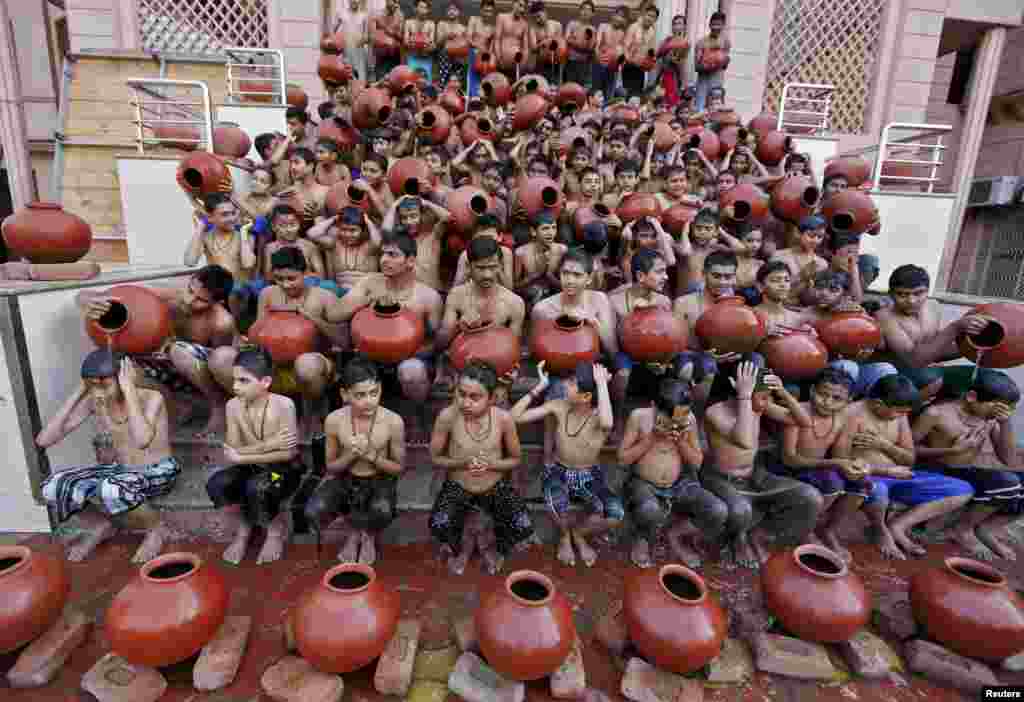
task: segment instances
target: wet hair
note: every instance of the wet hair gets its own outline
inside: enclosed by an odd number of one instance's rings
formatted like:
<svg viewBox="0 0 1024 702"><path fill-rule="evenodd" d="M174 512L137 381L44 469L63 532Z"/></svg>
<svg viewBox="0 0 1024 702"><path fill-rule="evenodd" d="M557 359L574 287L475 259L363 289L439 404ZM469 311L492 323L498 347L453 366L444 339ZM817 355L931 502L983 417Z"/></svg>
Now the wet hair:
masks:
<svg viewBox="0 0 1024 702"><path fill-rule="evenodd" d="M262 165L254 168L251 172L253 176L257 171L267 173L270 177L270 182L271 186L275 185L277 181L277 177L273 169L267 166L262 166Z"/></svg>
<svg viewBox="0 0 1024 702"><path fill-rule="evenodd" d="M397 248L407 257L415 257L417 254L417 245L415 240L406 234L396 233L391 235L384 237L381 243L381 251L384 247L393 246Z"/></svg>
<svg viewBox="0 0 1024 702"><path fill-rule="evenodd" d="M292 215L302 220L299 213L293 206L286 204L277 204L272 210L270 214L270 222L272 223L280 216Z"/></svg>
<svg viewBox="0 0 1024 702"><path fill-rule="evenodd" d="M476 237L471 240L466 250L468 261L472 263L500 255L500 249L498 242L494 239L489 237Z"/></svg>
<svg viewBox="0 0 1024 702"><path fill-rule="evenodd" d="M321 138L316 141L316 147L324 149L333 154L336 158L340 158L341 152L337 143L333 139Z"/></svg>
<svg viewBox="0 0 1024 702"><path fill-rule="evenodd" d="M545 4L540 0L535 0L529 3L528 8L528 12L532 14L546 10L545 9Z"/></svg>
<svg viewBox="0 0 1024 702"><path fill-rule="evenodd" d="M832 251L836 251L844 247L852 245L859 245L861 238L859 234L846 232L833 232L830 233L829 247Z"/></svg>
<svg viewBox="0 0 1024 702"><path fill-rule="evenodd" d="M891 374L880 379L871 387L868 393L868 399L877 400L890 407L911 407L918 401L919 395L918 390L910 379L900 374Z"/></svg>
<svg viewBox="0 0 1024 702"><path fill-rule="evenodd" d="M232 273L220 265L212 264L202 268L194 274L194 279L209 293L213 302L218 303L228 300L234 285L234 277Z"/></svg>
<svg viewBox="0 0 1024 702"><path fill-rule="evenodd" d="M591 404L596 406L597 400L597 385L594 376L594 366L592 362L580 362L576 366L574 375L578 390L583 393L591 393Z"/></svg>
<svg viewBox="0 0 1024 702"><path fill-rule="evenodd" d="M316 161L314 152L308 148L304 147L298 147L291 151L290 159L293 159L297 157L301 159L308 164L315 164Z"/></svg>
<svg viewBox="0 0 1024 702"><path fill-rule="evenodd" d="M848 287L850 283L849 276L843 271L825 270L817 273L813 280L813 289L841 288L845 291Z"/></svg>
<svg viewBox="0 0 1024 702"><path fill-rule="evenodd" d="M890 273L888 290L892 291L898 289L912 289L920 287L928 288L930 285L930 277L928 273L924 268L911 264L906 264L898 267Z"/></svg>
<svg viewBox="0 0 1024 702"><path fill-rule="evenodd" d="M618 162L615 167L614 174L617 176L624 172L632 171L638 174L641 170L639 165L636 161L627 158Z"/></svg>
<svg viewBox="0 0 1024 702"><path fill-rule="evenodd" d="M336 108L335 102L330 101L326 101L319 104L317 108L318 115L321 121L325 120L334 116Z"/></svg>
<svg viewBox="0 0 1024 702"><path fill-rule="evenodd" d="M496 370L494 366L484 361L477 359L473 359L468 361L460 373L459 379L468 379L479 383L485 390L489 394L493 393L497 386L498 378Z"/></svg>
<svg viewBox="0 0 1024 702"><path fill-rule="evenodd" d="M303 109L293 106L286 109L286 120L297 119L303 124L307 124L309 121L309 114Z"/></svg>
<svg viewBox="0 0 1024 702"><path fill-rule="evenodd" d="M81 367L81 379L100 379L117 377L120 371L121 361L124 356L118 352L113 352L107 349L98 349L89 353L83 360Z"/></svg>
<svg viewBox="0 0 1024 702"><path fill-rule="evenodd" d="M792 279L792 272L787 263L780 260L769 261L760 267L756 275L756 281L763 284L766 281L768 276L774 273L782 271L789 273Z"/></svg>
<svg viewBox="0 0 1024 702"><path fill-rule="evenodd" d="M643 10L643 12L654 12L656 16L660 16L660 11L656 5L652 4L648 4Z"/></svg>
<svg viewBox="0 0 1024 702"><path fill-rule="evenodd" d="M496 171L500 174L502 170L502 164L498 161L494 160L490 160L486 162L480 170L481 174L486 173L490 171Z"/></svg>
<svg viewBox="0 0 1024 702"><path fill-rule="evenodd" d="M341 387L345 389L350 389L359 383L369 381L375 383L380 383L378 370L376 365L372 360L361 357L356 357L347 363L341 373L340 382Z"/></svg>
<svg viewBox="0 0 1024 702"><path fill-rule="evenodd" d="M710 271L713 266L730 266L734 268L738 268L738 260L735 254L730 251L714 251L705 258L703 269L706 272Z"/></svg>
<svg viewBox="0 0 1024 702"><path fill-rule="evenodd" d="M341 211L338 223L347 226L354 226L363 227L363 211L357 207L351 206L346 206Z"/></svg>
<svg viewBox="0 0 1024 702"><path fill-rule="evenodd" d="M726 13L719 11L715 11L711 16L709 20L709 24L716 21L726 22Z"/></svg>
<svg viewBox="0 0 1024 702"><path fill-rule="evenodd" d="M1005 373L991 369L978 369L977 375L969 390L975 393L979 402L991 402L996 401L1014 405L1020 400L1020 390L1012 378Z"/></svg>
<svg viewBox="0 0 1024 702"><path fill-rule="evenodd" d="M286 246L279 249L272 254L270 260L272 271L285 270L292 270L303 272L307 271L307 263L304 255L300 248L296 246Z"/></svg>
<svg viewBox="0 0 1024 702"><path fill-rule="evenodd" d="M685 179L686 175L686 170L683 166L676 164L665 167L663 174L666 179L670 178L675 175L682 175Z"/></svg>
<svg viewBox="0 0 1024 702"><path fill-rule="evenodd" d="M527 174L535 165L539 164L543 166L546 171L550 172L551 166L543 156L536 156L528 160L527 167Z"/></svg>
<svg viewBox="0 0 1024 702"><path fill-rule="evenodd" d="M709 208L702 208L695 216L693 220L693 224L700 224L709 223L717 226L720 222L719 215L713 210Z"/></svg>
<svg viewBox="0 0 1024 702"><path fill-rule="evenodd" d="M549 209L543 209L532 218L531 226L536 227L543 225L555 224L557 221L554 212Z"/></svg>
<svg viewBox="0 0 1024 702"><path fill-rule="evenodd" d="M599 221L595 220L586 224L584 227L581 248L590 256L597 256L605 249L608 244L608 225L603 221Z"/></svg>
<svg viewBox="0 0 1024 702"><path fill-rule="evenodd" d="M818 374L813 385L817 386L825 384L829 384L844 387L848 393L852 393L854 381L851 375L841 368L833 367L827 367Z"/></svg>
<svg viewBox="0 0 1024 702"><path fill-rule="evenodd" d="M233 366L242 368L258 379L272 377L273 373L273 362L268 352L262 348L244 349L238 353L234 361Z"/></svg>
<svg viewBox="0 0 1024 702"><path fill-rule="evenodd" d="M262 159L264 152L272 147L274 141L277 137L276 133L270 132L262 133L256 136L254 140L254 145L256 150L260 155Z"/></svg>
<svg viewBox="0 0 1024 702"><path fill-rule="evenodd" d="M492 8L496 7L495 6L495 0L481 0L480 3L480 7L488 6Z"/></svg>
<svg viewBox="0 0 1024 702"><path fill-rule="evenodd" d="M589 175L593 175L598 177L600 180L601 176L598 170L590 166L588 166L581 170L578 177L580 181Z"/></svg>
<svg viewBox="0 0 1024 702"><path fill-rule="evenodd" d="M632 273L635 279L641 274L646 274L653 270L657 262L663 258L657 250L646 248L641 248L632 255L631 266Z"/></svg>
<svg viewBox="0 0 1024 702"><path fill-rule="evenodd" d="M234 207L234 203L229 195L225 193L217 192L203 196L202 200L204 208L208 214L212 214L218 207L224 204L230 204Z"/></svg>
<svg viewBox="0 0 1024 702"><path fill-rule="evenodd" d="M716 180L720 178L725 175L732 177L735 181L739 182L739 175L734 169L730 168L718 173ZM745 152L739 152L737 155L746 156Z"/></svg>
<svg viewBox="0 0 1024 702"><path fill-rule="evenodd" d="M388 169L386 157L376 153L369 153L364 157L363 162L364 166L366 162L373 162L379 166L383 174L386 174Z"/></svg>
<svg viewBox="0 0 1024 702"><path fill-rule="evenodd" d="M567 251L563 257L559 267L560 273L567 263L576 263L582 266L586 274L592 274L594 269L593 259L587 252L579 248L572 248Z"/></svg>
<svg viewBox="0 0 1024 702"><path fill-rule="evenodd" d="M678 14L674 16L673 16L671 20L673 23L678 20L685 20L687 15L683 14Z"/></svg>
<svg viewBox="0 0 1024 702"><path fill-rule="evenodd" d="M811 215L801 219L798 225L799 232L803 232L826 227L826 221L821 216Z"/></svg>
<svg viewBox="0 0 1024 702"><path fill-rule="evenodd" d="M476 228L478 231L484 229L500 229L500 222L494 214L489 212L477 218Z"/></svg>
<svg viewBox="0 0 1024 702"><path fill-rule="evenodd" d="M656 409L661 411L670 416L672 415L676 407L689 407L692 402L689 383L678 379L668 379L661 382L653 395L653 399Z"/></svg>

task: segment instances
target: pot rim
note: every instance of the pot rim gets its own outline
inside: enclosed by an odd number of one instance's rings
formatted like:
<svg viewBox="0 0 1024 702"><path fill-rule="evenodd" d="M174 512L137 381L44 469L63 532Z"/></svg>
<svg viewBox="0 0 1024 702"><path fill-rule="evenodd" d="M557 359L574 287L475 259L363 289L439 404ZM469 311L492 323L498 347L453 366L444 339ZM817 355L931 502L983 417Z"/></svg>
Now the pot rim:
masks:
<svg viewBox="0 0 1024 702"><path fill-rule="evenodd" d="M140 569L140 575L143 580L155 584L172 584L188 578L194 576L204 564L203 560L199 555L189 552L175 552L156 557L143 565ZM185 562L192 566L192 570L170 578L155 578L150 575L155 569L167 564Z"/></svg>
<svg viewBox="0 0 1024 702"><path fill-rule="evenodd" d="M17 563L0 571L0 578L10 576L27 566L33 556L33 551L27 547L18 545L0 547L0 559L13 558L20 559Z"/></svg>
<svg viewBox="0 0 1024 702"><path fill-rule="evenodd" d="M321 581L321 585L332 592L340 594L356 594L364 591L370 587L375 581L377 577L375 569L366 564L356 563L343 563L330 568L324 575ZM359 587L342 589L331 584L331 579L340 574L352 572L364 575L367 579L366 583Z"/></svg>
<svg viewBox="0 0 1024 702"><path fill-rule="evenodd" d="M981 345L975 342L975 336L968 334L961 335L969 347L977 351L982 352L993 350L1002 344L1006 341L1006 328L1003 323L993 318L989 318L986 327L990 324L997 326L1002 330L1003 337L996 345Z"/></svg>
<svg viewBox="0 0 1024 702"><path fill-rule="evenodd" d="M955 576L980 586L992 588L1004 588L1008 587L1006 577L998 570L992 566L977 560L958 556L944 558L944 567ZM998 580L995 582L987 581L972 577L957 569L957 566L963 566L988 575Z"/></svg>
<svg viewBox="0 0 1024 702"><path fill-rule="evenodd" d="M792 557L797 566L805 572L816 577L833 580L843 578L849 574L849 568L840 556L826 547L815 544L803 544L793 550ZM808 566L800 560L803 555L816 555L829 561L839 568L839 573L825 573Z"/></svg>
<svg viewBox="0 0 1024 702"><path fill-rule="evenodd" d="M30 209L59 210L63 209L62 204L50 201L37 200L29 203L25 208Z"/></svg>
<svg viewBox="0 0 1024 702"><path fill-rule="evenodd" d="M554 325L557 330L565 332L572 332L583 328L584 322L577 318L564 314L562 314L554 319Z"/></svg>
<svg viewBox="0 0 1024 702"><path fill-rule="evenodd" d="M520 604L527 606L541 606L549 604L554 597L556 589L552 580L547 576L539 572L526 569L514 571L505 579L505 589L512 598ZM517 583L528 579L536 581L545 587L548 591L547 596L541 600L528 600L518 595L512 590L512 586Z"/></svg>
<svg viewBox="0 0 1024 702"><path fill-rule="evenodd" d="M708 589L706 584L703 579L693 570L681 564L666 564L659 569L658 576L658 584L666 595L683 604L690 605L696 605L705 601L708 596ZM689 599L681 597L670 591L664 583L664 578L670 574L680 575L686 578L696 585L700 591L699 597L695 599Z"/></svg>
<svg viewBox="0 0 1024 702"><path fill-rule="evenodd" d="M392 305L382 305L379 300L374 302L371 308L374 314L380 317L389 318L397 317L403 309L401 303L396 302ZM382 307L396 307L397 309L393 312L386 312L381 310Z"/></svg>

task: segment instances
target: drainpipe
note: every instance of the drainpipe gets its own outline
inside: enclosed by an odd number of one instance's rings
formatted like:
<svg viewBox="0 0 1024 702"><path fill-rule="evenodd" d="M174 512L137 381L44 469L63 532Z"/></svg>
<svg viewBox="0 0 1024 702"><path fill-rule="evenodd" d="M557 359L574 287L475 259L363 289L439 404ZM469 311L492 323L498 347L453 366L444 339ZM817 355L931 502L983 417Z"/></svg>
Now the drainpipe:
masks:
<svg viewBox="0 0 1024 702"><path fill-rule="evenodd" d="M76 60L70 56L66 56L63 61L62 73L59 98L59 109L57 117L57 126L53 134L55 146L51 172L50 191L55 202L62 203L62 198L64 167L64 147L66 122L70 99L69 95L71 81L73 77L72 63Z"/></svg>

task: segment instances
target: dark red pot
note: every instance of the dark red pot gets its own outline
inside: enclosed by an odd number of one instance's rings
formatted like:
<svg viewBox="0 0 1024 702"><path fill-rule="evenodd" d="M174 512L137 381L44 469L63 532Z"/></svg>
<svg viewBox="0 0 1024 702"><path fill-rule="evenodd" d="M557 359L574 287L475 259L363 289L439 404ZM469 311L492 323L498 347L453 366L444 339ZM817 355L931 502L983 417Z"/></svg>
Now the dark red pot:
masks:
<svg viewBox="0 0 1024 702"><path fill-rule="evenodd" d="M622 322L619 331L623 350L636 360L648 362L664 362L673 356L686 350L688 338L688 329L671 311L656 307L642 307L632 311Z"/></svg>
<svg viewBox="0 0 1024 702"><path fill-rule="evenodd" d="M865 357L869 351L881 346L882 338L880 327L872 316L859 312L839 312L817 322L815 327L820 339L833 354L846 358L853 359Z"/></svg>
<svg viewBox="0 0 1024 702"><path fill-rule="evenodd" d="M730 218L736 221L757 221L763 218L769 209L770 198L762 189L755 185L747 183L741 183L719 196L719 210L725 213L728 208L731 214Z"/></svg>
<svg viewBox="0 0 1024 702"><path fill-rule="evenodd" d="M474 64L474 70L479 75L485 76L485 80L495 73L498 69L496 54L489 52L480 52L476 57Z"/></svg>
<svg viewBox="0 0 1024 702"><path fill-rule="evenodd" d="M675 238L681 236L685 228L686 224L693 220L699 211L698 207L682 203L679 203L664 211L661 215L661 221L666 231Z"/></svg>
<svg viewBox="0 0 1024 702"><path fill-rule="evenodd" d="M559 107L566 108L570 106L574 110L579 111L587 104L588 96L585 88L581 84L570 82L566 82L559 87L556 98L556 103Z"/></svg>
<svg viewBox="0 0 1024 702"><path fill-rule="evenodd" d="M778 123L778 119L777 115L767 112L763 112L749 121L748 128L759 136L763 135L776 130Z"/></svg>
<svg viewBox="0 0 1024 702"><path fill-rule="evenodd" d="M640 115L639 111L632 107L620 104L610 109L610 118L614 121L622 122L629 126L637 126L640 122Z"/></svg>
<svg viewBox="0 0 1024 702"><path fill-rule="evenodd" d="M191 152L197 148L203 139L197 127L185 125L155 125L153 128L154 138L161 140L160 144L165 147L178 149Z"/></svg>
<svg viewBox="0 0 1024 702"><path fill-rule="evenodd" d="M442 105L431 105L420 111L416 116L416 122L418 126L418 134L429 141L429 143L437 145L445 143L449 137L452 125L452 115Z"/></svg>
<svg viewBox="0 0 1024 702"><path fill-rule="evenodd" d="M393 109L391 95L385 90L375 87L371 87L360 92L353 102L352 113L353 124L357 129L364 130L375 129L385 122L390 116Z"/></svg>
<svg viewBox="0 0 1024 702"><path fill-rule="evenodd" d="M857 188L864 184L871 176L872 170L871 164L863 158L858 156L837 157L826 165L823 176L825 181L834 176L842 175L848 182L849 187Z"/></svg>
<svg viewBox="0 0 1024 702"><path fill-rule="evenodd" d="M345 85L351 80L354 74L353 68L345 59L343 55L328 55L320 56L317 66L317 71L318 75L324 83L332 85Z"/></svg>
<svg viewBox="0 0 1024 702"><path fill-rule="evenodd" d="M378 29L371 35L371 42L375 55L382 57L393 57L400 55L400 43L395 39L382 30Z"/></svg>
<svg viewBox="0 0 1024 702"><path fill-rule="evenodd" d="M286 101L289 106L292 106L304 111L308 108L309 102L308 95L299 85L289 82L286 86Z"/></svg>
<svg viewBox="0 0 1024 702"><path fill-rule="evenodd" d="M519 203L525 210L531 219L544 210L550 210L556 218L561 212L564 205L563 195L556 181L542 176L534 176L526 179L519 189L518 194Z"/></svg>
<svg viewBox="0 0 1024 702"><path fill-rule="evenodd" d="M239 82L239 90L242 94L241 97L243 102L254 103L270 103L274 101L276 90L274 82L267 80L248 80Z"/></svg>
<svg viewBox="0 0 1024 702"><path fill-rule="evenodd" d="M695 148L700 149L709 160L713 162L717 160L721 154L721 142L716 133L702 126L692 126L687 128L685 132L688 145L688 148Z"/></svg>
<svg viewBox="0 0 1024 702"><path fill-rule="evenodd" d="M624 225L639 219L647 217L653 217L657 218L661 216L661 206L654 194L641 192L634 192L623 198L615 212Z"/></svg>
<svg viewBox="0 0 1024 702"><path fill-rule="evenodd" d="M349 183L341 182L331 187L327 194L325 201L325 208L328 214L333 216L341 212L343 208L351 206L367 212L369 205L369 199L365 192Z"/></svg>
<svg viewBox="0 0 1024 702"><path fill-rule="evenodd" d="M101 348L111 347L115 351L131 354L142 354L156 352L173 332L172 309L162 298L148 288L135 285L119 285L108 289L107 294L114 300L110 310L97 320L86 319L85 329L89 337Z"/></svg>
<svg viewBox="0 0 1024 702"><path fill-rule="evenodd" d="M872 611L870 598L859 576L852 572L837 554L822 546L807 544L791 549L776 552L762 568L761 582L765 605L789 633L804 640L831 643L846 641L867 624Z"/></svg>
<svg viewBox="0 0 1024 702"><path fill-rule="evenodd" d="M529 93L517 99L515 105L515 113L512 123L513 131L522 131L530 129L536 126L548 111L549 105L547 99L538 93Z"/></svg>
<svg viewBox="0 0 1024 702"><path fill-rule="evenodd" d="M488 105L494 107L503 106L511 100L512 95L510 81L501 73L493 72L486 75L481 84L481 91Z"/></svg>
<svg viewBox="0 0 1024 702"><path fill-rule="evenodd" d="M720 48L704 50L702 54L702 64L705 72L712 72L724 69L728 67L730 60L730 55L728 51Z"/></svg>
<svg viewBox="0 0 1024 702"><path fill-rule="evenodd" d="M562 316L554 320L546 319L534 320L531 326L530 341L531 354L540 361L546 361L546 368L553 373L566 373L574 370L580 362L594 362L600 353L600 341L598 333L592 326L566 316Z"/></svg>
<svg viewBox="0 0 1024 702"><path fill-rule="evenodd" d="M222 158L205 151L196 151L184 157L179 164L177 171L177 181L180 187L189 195L201 197L217 192L229 193L233 191L233 181L230 171Z"/></svg>
<svg viewBox="0 0 1024 702"><path fill-rule="evenodd" d="M723 298L708 309L697 319L694 330L701 341L705 349L714 349L722 353L743 353L755 351L766 336L766 328L760 317L749 307L740 296Z"/></svg>
<svg viewBox="0 0 1024 702"><path fill-rule="evenodd" d="M697 670L718 656L727 633L728 624L726 614L701 577L691 570L677 563L660 567L634 571L626 577L622 611L630 640L645 658L660 668L679 674L687 674Z"/></svg>
<svg viewBox="0 0 1024 702"><path fill-rule="evenodd" d="M360 135L354 128L342 120L335 118L330 118L322 121L318 127L318 138L330 139L336 143L340 151L345 152L349 152L357 146L360 142Z"/></svg>
<svg viewBox="0 0 1024 702"><path fill-rule="evenodd" d="M774 130L759 136L756 152L757 159L766 166L772 167L777 166L792 149L792 138L780 131Z"/></svg>
<svg viewBox="0 0 1024 702"><path fill-rule="evenodd" d="M601 221L610 216L611 212L606 206L600 203L595 203L594 205L583 207L578 207L573 214L573 221L574 229L577 241L583 241L585 227L592 222L597 221Z"/></svg>
<svg viewBox="0 0 1024 702"><path fill-rule="evenodd" d="M463 331L452 341L449 350L449 357L454 367L461 371L467 362L474 359L485 361L495 368L500 378L518 367L520 359L520 338L508 328L490 325L475 329Z"/></svg>
<svg viewBox="0 0 1024 702"><path fill-rule="evenodd" d="M414 69L406 65L399 65L390 71L386 79L388 87L393 96L398 96L419 84L420 80L419 76Z"/></svg>
<svg viewBox="0 0 1024 702"><path fill-rule="evenodd" d="M965 558L952 557L944 559L944 564L921 570L911 579L909 593L914 617L932 639L963 655L995 663L1024 650L1024 600L1010 587L1002 573L991 565Z"/></svg>
<svg viewBox="0 0 1024 702"><path fill-rule="evenodd" d="M834 232L863 234L879 225L880 220L878 211L871 197L865 192L855 189L847 189L830 197L823 203L822 214Z"/></svg>
<svg viewBox="0 0 1024 702"><path fill-rule="evenodd" d="M564 38L559 37L548 41L541 53L541 60L544 65L563 65L568 61L569 49L568 44Z"/></svg>
<svg viewBox="0 0 1024 702"><path fill-rule="evenodd" d="M0 654L10 653L33 641L49 629L60 617L70 592L70 579L63 558L20 546L0 546L0 600L4 603L0 611Z"/></svg>
<svg viewBox="0 0 1024 702"><path fill-rule="evenodd" d="M221 573L209 563L193 553L171 553L152 560L143 565L139 572L113 599L105 617L105 631L111 650L133 664L154 667L163 667L184 661L197 653L211 640L223 623L227 612L229 589Z"/></svg>
<svg viewBox="0 0 1024 702"><path fill-rule="evenodd" d="M490 119L481 113L467 113L461 117L460 134L464 146L469 146L478 140L482 139L493 141L495 137L494 126Z"/></svg>
<svg viewBox="0 0 1024 702"><path fill-rule="evenodd" d="M1011 368L1024 363L1024 305L1000 302L981 305L972 309L968 314L979 314L994 318L979 334L972 336L962 335L958 340L959 348L965 357L987 368Z"/></svg>
<svg viewBox="0 0 1024 702"><path fill-rule="evenodd" d="M497 55L495 58L498 67L504 70L510 70L514 71L518 65L522 63L525 57L524 52L520 43L515 37L504 37L499 45L495 47Z"/></svg>
<svg viewBox="0 0 1024 702"><path fill-rule="evenodd" d="M803 218L812 215L820 198L820 191L812 179L805 176L792 176L784 179L771 190L771 207L774 214L782 220L797 223Z"/></svg>
<svg viewBox="0 0 1024 702"><path fill-rule="evenodd" d="M828 348L811 334L803 332L793 332L784 336L768 337L761 344L758 350L764 355L768 367L785 380L800 380L812 378L825 368L828 362Z"/></svg>
<svg viewBox="0 0 1024 702"><path fill-rule="evenodd" d="M668 151L676 145L678 140L675 133L667 122L658 121L654 123L654 133L653 137L655 145L655 150L659 152L664 152Z"/></svg>
<svg viewBox="0 0 1024 702"><path fill-rule="evenodd" d="M423 318L412 309L398 305L388 306L377 303L358 310L351 323L351 337L356 350L377 362L395 364L412 357L420 348L425 337L425 326Z"/></svg>
<svg viewBox="0 0 1024 702"><path fill-rule="evenodd" d="M90 225L79 217L63 210L60 204L34 201L23 209L5 218L0 226L0 230L11 260L27 259L33 263L69 263L77 261L90 251L92 240L92 233Z"/></svg>
<svg viewBox="0 0 1024 702"><path fill-rule="evenodd" d="M463 61L468 58L470 50L470 45L468 40L464 34L460 36L446 41L445 50L448 56L455 61Z"/></svg>
<svg viewBox="0 0 1024 702"><path fill-rule="evenodd" d="M738 145L752 147L755 146L751 143L752 133L747 129L736 125L725 127L719 131L718 135L721 145L721 149L723 153L734 149Z"/></svg>
<svg viewBox="0 0 1024 702"><path fill-rule="evenodd" d="M345 49L345 36L343 32L336 32L322 36L320 44L320 51L325 54L336 55L342 53Z"/></svg>
<svg viewBox="0 0 1024 702"><path fill-rule="evenodd" d="M511 573L501 586L494 588L483 597L474 618L480 649L489 664L506 678L523 681L536 680L554 673L568 656L576 640L576 632L569 603L548 577L533 571L524 570Z"/></svg>
<svg viewBox="0 0 1024 702"><path fill-rule="evenodd" d="M466 105L464 96L460 90L450 85L441 95L438 103L453 117L461 115L465 112Z"/></svg>
<svg viewBox="0 0 1024 702"><path fill-rule="evenodd" d="M664 40L657 52L659 56L669 55L672 60L678 63L685 61L685 59L690 47L689 41L683 36L670 36Z"/></svg>
<svg viewBox="0 0 1024 702"><path fill-rule="evenodd" d="M486 192L470 184L456 189L449 194L447 206L451 216L449 226L455 233L460 234L467 238L471 236L476 227L478 219L490 209L491 201Z"/></svg>
<svg viewBox="0 0 1024 702"><path fill-rule="evenodd" d="M432 179L432 175L429 167L425 160L414 157L404 157L394 162L388 173L389 186L393 194L397 197L404 195L419 195L426 192ZM444 112L438 108L438 112Z"/></svg>
<svg viewBox="0 0 1024 702"><path fill-rule="evenodd" d="M244 158L249 152L251 148L251 140L247 133L235 123L221 122L214 128L213 139L214 154L236 159Z"/></svg>
<svg viewBox="0 0 1024 702"><path fill-rule="evenodd" d="M275 363L284 364L294 362L300 355L316 351L319 339L319 330L312 321L296 312L269 312L257 320L248 330L248 337L261 347L268 351Z"/></svg>

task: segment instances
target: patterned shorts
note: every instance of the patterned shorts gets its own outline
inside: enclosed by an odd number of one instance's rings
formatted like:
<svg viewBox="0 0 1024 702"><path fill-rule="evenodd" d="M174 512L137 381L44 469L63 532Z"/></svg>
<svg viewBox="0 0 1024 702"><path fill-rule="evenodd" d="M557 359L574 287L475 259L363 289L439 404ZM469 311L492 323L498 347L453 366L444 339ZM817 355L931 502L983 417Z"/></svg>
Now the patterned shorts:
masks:
<svg viewBox="0 0 1024 702"><path fill-rule="evenodd" d="M172 392L196 394L198 390L174 365L169 354L172 349L178 349L187 352L193 359L197 370L201 370L207 366L211 348L190 341L175 341L167 347L167 353L145 354L136 355L132 357L142 370L146 379L161 384Z"/></svg>
<svg viewBox="0 0 1024 702"><path fill-rule="evenodd" d="M547 504L556 515L561 516L568 512L572 503L583 504L588 511L608 518L622 520L625 515L623 501L607 487L603 468L599 466L583 469L573 469L558 463L545 468L542 474L542 488Z"/></svg>
<svg viewBox="0 0 1024 702"><path fill-rule="evenodd" d="M104 510L112 516L130 511L151 498L168 493L171 489L181 469L174 456L148 466L100 465L71 468L52 474L42 484L42 495L57 513L57 522L63 522L85 507L90 499L98 499Z"/></svg>

